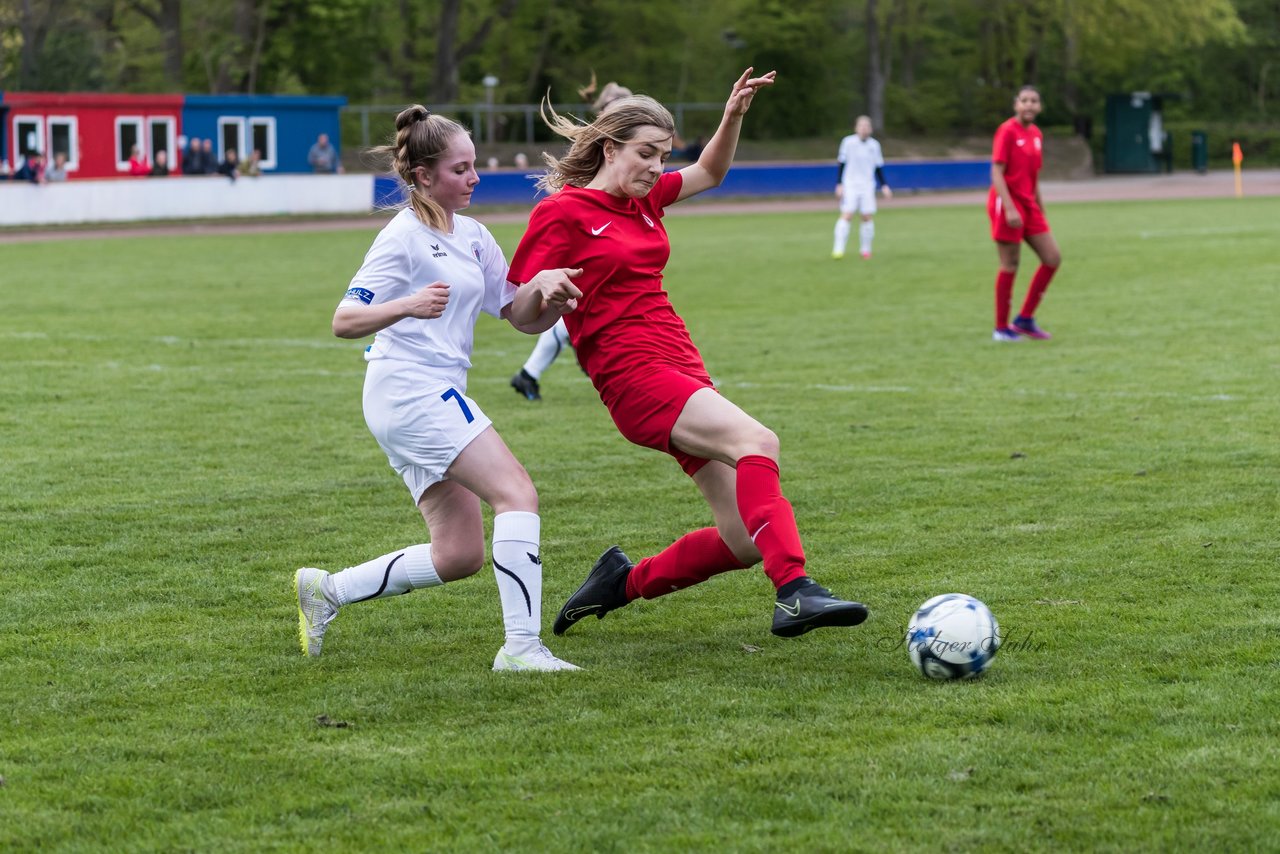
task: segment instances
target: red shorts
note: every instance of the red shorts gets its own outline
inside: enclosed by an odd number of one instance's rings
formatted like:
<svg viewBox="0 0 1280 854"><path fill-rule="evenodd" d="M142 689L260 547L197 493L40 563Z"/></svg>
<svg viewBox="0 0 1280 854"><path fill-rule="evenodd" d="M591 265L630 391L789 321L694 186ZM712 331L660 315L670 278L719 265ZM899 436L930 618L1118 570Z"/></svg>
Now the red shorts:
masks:
<svg viewBox="0 0 1280 854"><path fill-rule="evenodd" d="M1023 224L1020 228L1013 228L1008 225L1003 206L1003 201L998 194L989 193L987 209L991 224L992 239L999 242L1020 243L1026 238L1050 231L1047 220L1039 206L1034 200L1027 202L1015 199L1015 204L1021 216Z"/></svg>
<svg viewBox="0 0 1280 854"><path fill-rule="evenodd" d="M632 443L665 452L675 458L690 477L707 463L706 459L685 454L671 445L671 433L690 396L702 388L715 388L706 373L695 374L669 366L658 366L639 374L629 373L610 382L600 390L601 397L621 434Z"/></svg>

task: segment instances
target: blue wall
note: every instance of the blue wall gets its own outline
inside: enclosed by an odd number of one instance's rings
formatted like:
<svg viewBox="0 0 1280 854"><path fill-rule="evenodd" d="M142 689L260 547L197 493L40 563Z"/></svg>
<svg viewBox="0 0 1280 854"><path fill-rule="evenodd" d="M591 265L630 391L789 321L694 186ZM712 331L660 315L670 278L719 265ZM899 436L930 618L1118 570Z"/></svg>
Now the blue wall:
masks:
<svg viewBox="0 0 1280 854"><path fill-rule="evenodd" d="M275 118L276 134L276 165L273 172L305 173L313 171L307 162L307 153L321 133L328 134L332 145L341 150L339 114L347 99L341 96L189 95L185 97L182 117L182 132L186 137L214 138L216 150L221 151L217 120L221 117L236 117L245 119L245 135L250 135L249 118L270 117ZM246 152L253 146L246 142Z"/></svg>
<svg viewBox="0 0 1280 854"><path fill-rule="evenodd" d="M838 168L835 164L740 164L733 167L720 187L703 194L700 198L729 197L752 197L831 194L837 182ZM990 162L986 160L967 161L929 161L889 163L884 168L886 180L895 192L971 189L985 189L990 183ZM474 198L478 204L533 204L537 198L529 173L514 171L483 172ZM400 199L398 182L388 175L375 178L374 193L375 207L394 206Z"/></svg>

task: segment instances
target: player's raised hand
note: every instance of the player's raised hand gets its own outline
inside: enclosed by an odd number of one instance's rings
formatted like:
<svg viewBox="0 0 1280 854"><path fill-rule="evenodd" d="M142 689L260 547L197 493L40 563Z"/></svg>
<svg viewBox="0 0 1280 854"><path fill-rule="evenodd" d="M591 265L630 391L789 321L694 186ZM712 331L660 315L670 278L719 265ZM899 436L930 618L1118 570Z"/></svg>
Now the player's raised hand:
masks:
<svg viewBox="0 0 1280 854"><path fill-rule="evenodd" d="M581 290L572 281L583 273L582 268L558 268L540 271L524 287L536 287L546 305L551 306L561 315L571 312L577 308L577 301L582 295Z"/></svg>
<svg viewBox="0 0 1280 854"><path fill-rule="evenodd" d="M759 77L750 77L755 68L748 67L734 84L731 94L726 105L726 114L738 117L745 115L749 108L757 90L772 85L775 81L777 71L771 71Z"/></svg>
<svg viewBox="0 0 1280 854"><path fill-rule="evenodd" d="M407 316L422 319L432 319L440 317L443 313L448 303L450 286L444 282L436 281L426 286L417 292L401 299Z"/></svg>

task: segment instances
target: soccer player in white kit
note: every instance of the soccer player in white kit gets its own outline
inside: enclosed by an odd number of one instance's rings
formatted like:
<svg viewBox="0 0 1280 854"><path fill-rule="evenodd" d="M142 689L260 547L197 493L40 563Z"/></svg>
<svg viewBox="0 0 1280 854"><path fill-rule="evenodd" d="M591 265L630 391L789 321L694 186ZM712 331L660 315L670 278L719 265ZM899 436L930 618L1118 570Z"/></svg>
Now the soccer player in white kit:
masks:
<svg viewBox="0 0 1280 854"><path fill-rule="evenodd" d="M387 155L409 190L409 204L378 235L335 312L332 330L342 339L377 335L367 349L363 407L368 426L409 489L428 526L431 542L407 546L332 574L316 568L301 568L295 576L303 654L319 655L327 627L344 605L440 585L475 574L486 562L481 500L494 509L492 555L506 638L493 663L493 670L578 670L550 653L540 640L542 575L537 495L528 473L512 454L477 403L465 394L478 312L502 317L524 333L539 334L576 306L575 269L538 272L536 288L510 286L504 256L488 230L475 220L455 213L468 207L477 182L474 145L462 125L415 105L397 115L395 144L374 150Z"/></svg>
<svg viewBox="0 0 1280 854"><path fill-rule="evenodd" d="M872 125L870 118L866 115L857 117L854 134L844 137L840 144L838 156L840 176L834 192L840 201L840 217L835 225L832 258L839 259L844 256L851 229L850 222L855 213L860 214L860 254L863 259L870 259L874 234L873 217L877 210L876 193L878 184L886 199L892 199L892 192L883 175L884 160L879 142L871 137Z"/></svg>

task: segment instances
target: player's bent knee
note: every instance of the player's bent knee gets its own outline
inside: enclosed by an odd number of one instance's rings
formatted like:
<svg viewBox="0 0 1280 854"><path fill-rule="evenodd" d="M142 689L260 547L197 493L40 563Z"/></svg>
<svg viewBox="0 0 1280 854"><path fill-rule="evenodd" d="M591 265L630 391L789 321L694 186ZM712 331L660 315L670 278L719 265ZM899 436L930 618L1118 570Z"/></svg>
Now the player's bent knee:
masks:
<svg viewBox="0 0 1280 854"><path fill-rule="evenodd" d="M438 542L432 542L432 561L439 577L445 581L452 581L475 575L484 565L486 556L483 542L462 547L456 546L451 548Z"/></svg>

